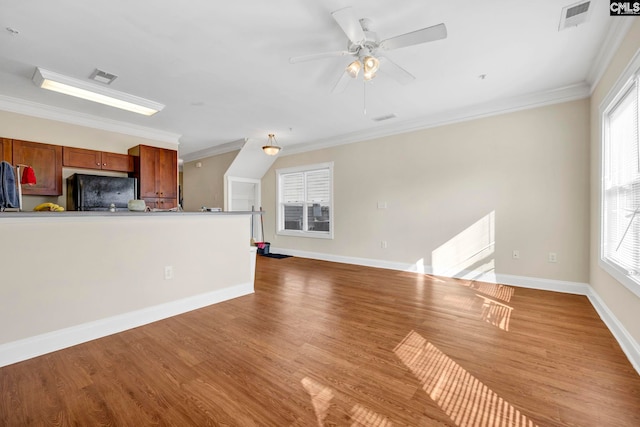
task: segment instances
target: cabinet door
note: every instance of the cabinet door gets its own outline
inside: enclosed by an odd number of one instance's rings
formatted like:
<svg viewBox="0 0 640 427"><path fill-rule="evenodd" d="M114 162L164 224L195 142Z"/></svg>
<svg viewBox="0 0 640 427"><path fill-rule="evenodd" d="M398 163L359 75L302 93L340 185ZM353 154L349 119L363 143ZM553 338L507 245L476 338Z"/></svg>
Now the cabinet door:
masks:
<svg viewBox="0 0 640 427"><path fill-rule="evenodd" d="M149 198L157 198L159 192L156 188L157 175L156 170L156 162L157 148L140 145L139 150L139 168L138 175L140 191L140 198L146 199Z"/></svg>
<svg viewBox="0 0 640 427"><path fill-rule="evenodd" d="M156 200L156 205L155 207L159 209L171 209L176 207L177 205L177 199L165 198L160 198Z"/></svg>
<svg viewBox="0 0 640 427"><path fill-rule="evenodd" d="M93 150L70 147L63 147L63 166L90 169L101 169L102 163L102 157L101 152Z"/></svg>
<svg viewBox="0 0 640 427"><path fill-rule="evenodd" d="M102 152L102 157L101 155L102 162L101 166L103 170L115 171L124 172L133 172L134 166L133 157L128 155L115 153L106 152Z"/></svg>
<svg viewBox="0 0 640 427"><path fill-rule="evenodd" d="M177 177L178 173L177 154L176 150L165 149L151 146L140 145L129 149L129 154L134 156L134 173L129 175L138 178L139 191L141 199L150 200L156 200L156 207L159 208L157 199L175 199L171 204L174 208L177 204Z"/></svg>
<svg viewBox="0 0 640 427"><path fill-rule="evenodd" d="M6 161L10 163L13 163L12 158L12 141L11 139L1 138L0 141L0 161Z"/></svg>
<svg viewBox="0 0 640 427"><path fill-rule="evenodd" d="M143 199L145 202L146 207L152 209L156 208L156 199L154 198L147 198Z"/></svg>
<svg viewBox="0 0 640 427"><path fill-rule="evenodd" d="M174 150L162 149L158 149L157 158L157 185L159 192L159 197L166 198L177 199L177 152Z"/></svg>
<svg viewBox="0 0 640 427"><path fill-rule="evenodd" d="M26 141L13 140L13 165L22 164L31 166L34 170L36 177L36 185L30 186L22 186L24 195L46 195L57 196L62 195L62 146L52 145Z"/></svg>

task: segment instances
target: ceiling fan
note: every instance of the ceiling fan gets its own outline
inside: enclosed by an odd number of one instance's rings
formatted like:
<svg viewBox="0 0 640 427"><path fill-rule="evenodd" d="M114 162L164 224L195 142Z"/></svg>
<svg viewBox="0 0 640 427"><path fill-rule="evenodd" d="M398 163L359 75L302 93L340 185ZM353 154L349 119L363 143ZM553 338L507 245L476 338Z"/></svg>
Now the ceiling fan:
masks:
<svg viewBox="0 0 640 427"><path fill-rule="evenodd" d="M356 58L347 67L331 91L335 93L343 91L352 77L356 78L362 69L364 81L370 80L376 76L378 70L382 71L396 79L400 84L406 84L416 79L413 75L386 57L383 52L447 38L447 27L442 23L393 37L380 41L376 33L370 30L371 21L367 18L357 19L351 6L330 13L333 18L345 33L348 39L346 50L327 52L294 57L289 58L290 63L295 63L331 57L350 56Z"/></svg>

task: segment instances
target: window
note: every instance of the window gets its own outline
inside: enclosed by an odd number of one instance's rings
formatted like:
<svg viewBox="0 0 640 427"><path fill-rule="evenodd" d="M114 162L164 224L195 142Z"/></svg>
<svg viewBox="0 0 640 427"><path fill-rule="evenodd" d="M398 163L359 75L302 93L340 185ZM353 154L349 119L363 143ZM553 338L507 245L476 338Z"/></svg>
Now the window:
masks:
<svg viewBox="0 0 640 427"><path fill-rule="evenodd" d="M614 88L611 95L605 99L603 115L602 192L601 241L601 266L640 297L640 188L639 111L638 106L640 94L640 61L636 60L628 78Z"/></svg>
<svg viewBox="0 0 640 427"><path fill-rule="evenodd" d="M327 238L333 238L332 174L333 166L332 162L296 168L281 169L277 170L278 208L277 214L278 228L278 234L297 236Z"/></svg>

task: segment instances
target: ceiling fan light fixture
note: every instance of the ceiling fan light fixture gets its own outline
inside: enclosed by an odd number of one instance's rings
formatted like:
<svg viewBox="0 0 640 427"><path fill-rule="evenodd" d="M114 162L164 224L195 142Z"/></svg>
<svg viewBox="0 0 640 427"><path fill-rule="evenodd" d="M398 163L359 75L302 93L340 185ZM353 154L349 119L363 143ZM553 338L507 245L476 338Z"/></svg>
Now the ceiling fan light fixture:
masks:
<svg viewBox="0 0 640 427"><path fill-rule="evenodd" d="M350 77L355 78L357 77L362 66L359 60L354 60L346 69L346 70Z"/></svg>
<svg viewBox="0 0 640 427"><path fill-rule="evenodd" d="M376 75L375 74L379 68L380 64L379 60L373 56L366 56L363 61L364 65L364 70L365 74L369 74L373 75L371 78Z"/></svg>
<svg viewBox="0 0 640 427"><path fill-rule="evenodd" d="M268 144L262 147L263 151L268 155L273 156L277 155L281 149L282 148L277 145L274 145L274 141L277 144L277 142L274 134L268 134Z"/></svg>

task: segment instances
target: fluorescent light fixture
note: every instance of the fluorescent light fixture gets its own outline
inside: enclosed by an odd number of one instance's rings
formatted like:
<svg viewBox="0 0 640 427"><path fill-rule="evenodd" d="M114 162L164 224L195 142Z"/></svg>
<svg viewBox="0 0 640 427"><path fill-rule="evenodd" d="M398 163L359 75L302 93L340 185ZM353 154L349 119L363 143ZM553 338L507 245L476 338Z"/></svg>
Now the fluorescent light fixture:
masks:
<svg viewBox="0 0 640 427"><path fill-rule="evenodd" d="M163 109L165 105L129 94L93 84L66 76L37 67L32 78L33 82L39 87L72 96L118 108L129 111L148 116L152 115Z"/></svg>

